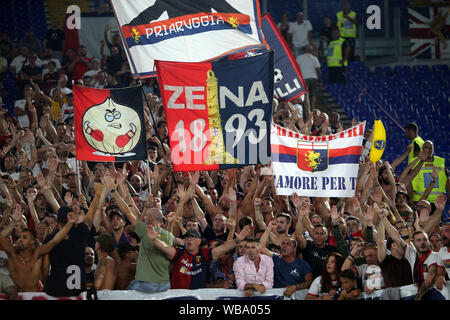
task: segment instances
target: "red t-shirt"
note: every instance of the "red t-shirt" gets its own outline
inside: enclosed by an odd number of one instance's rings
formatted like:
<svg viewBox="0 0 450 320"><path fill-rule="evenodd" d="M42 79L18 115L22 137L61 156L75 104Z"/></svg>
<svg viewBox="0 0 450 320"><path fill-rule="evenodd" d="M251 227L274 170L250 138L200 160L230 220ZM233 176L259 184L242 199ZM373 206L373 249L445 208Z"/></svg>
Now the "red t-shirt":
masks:
<svg viewBox="0 0 450 320"><path fill-rule="evenodd" d="M75 64L73 71L72 72L72 77L73 81L76 81L82 79L82 78L87 71L89 71L89 67L88 67L87 63L79 61ZM88 61L90 64L93 58L84 57L84 59Z"/></svg>
<svg viewBox="0 0 450 320"><path fill-rule="evenodd" d="M171 280L171 289L197 289L206 287L207 279L207 267L209 262L213 260L212 255L212 248L200 248L196 255L192 255L184 249L177 248L176 253L172 260L173 264L173 272Z"/></svg>

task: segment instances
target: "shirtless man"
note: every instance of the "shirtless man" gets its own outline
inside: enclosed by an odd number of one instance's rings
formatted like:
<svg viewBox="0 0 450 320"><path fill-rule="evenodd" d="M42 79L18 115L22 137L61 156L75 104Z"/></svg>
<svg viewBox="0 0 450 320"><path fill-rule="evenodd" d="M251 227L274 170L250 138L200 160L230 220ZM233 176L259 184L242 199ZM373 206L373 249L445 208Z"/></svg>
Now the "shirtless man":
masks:
<svg viewBox="0 0 450 320"><path fill-rule="evenodd" d="M119 244L118 248L118 254L121 260L117 262L117 277L115 285L115 290L126 290L131 281L134 280L136 271L138 257L139 247L131 244L127 242Z"/></svg>
<svg viewBox="0 0 450 320"><path fill-rule="evenodd" d="M269 236L270 238L270 243L273 243L279 246L281 245L281 243L285 236L289 236L288 232L291 225L292 218L289 214L285 213L281 213L276 216L276 231L275 233L271 232Z"/></svg>
<svg viewBox="0 0 450 320"><path fill-rule="evenodd" d="M39 281L42 277L42 272L43 256L47 254L59 243L66 237L76 220L76 215L72 215L68 217L68 222L55 236L51 241L43 245L37 245L35 232L31 229L23 229L18 240L12 245L4 238L0 236L0 249L6 252L9 258L8 262L11 277L15 283L19 292L39 292ZM14 210L12 220L7 228L10 233L22 217L22 210Z"/></svg>
<svg viewBox="0 0 450 320"><path fill-rule="evenodd" d="M114 241L112 235L104 233L94 238L96 240L95 249L98 259L98 266L95 272L94 279L94 285L96 290L113 290L117 275L115 261L110 255L114 248Z"/></svg>

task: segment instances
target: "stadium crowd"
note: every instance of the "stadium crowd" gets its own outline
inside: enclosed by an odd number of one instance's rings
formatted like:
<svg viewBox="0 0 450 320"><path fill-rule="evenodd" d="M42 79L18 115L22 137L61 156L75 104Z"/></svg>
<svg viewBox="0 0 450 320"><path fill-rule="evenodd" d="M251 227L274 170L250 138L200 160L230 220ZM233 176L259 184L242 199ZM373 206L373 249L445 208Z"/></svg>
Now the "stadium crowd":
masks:
<svg viewBox="0 0 450 320"><path fill-rule="evenodd" d="M418 288L416 299L442 299L441 290L450 274L450 223L442 221L449 182L444 160L433 153L433 141L422 141L415 123L406 125L405 152L393 162L382 161L372 164L368 157L373 135L371 129L366 131L354 198L277 196L270 165L255 165L220 171L174 172L171 165L169 134L156 80L152 78L142 82L147 98L144 104L149 161L98 163L76 160L72 83L95 88L117 88L135 85L119 36L101 42L102 59L92 59L84 46L69 49L62 59L55 58L52 50L63 48L63 36L57 39L49 37L41 46L30 30L18 47L13 47L6 33L1 38L2 74L12 73L21 96L10 109L0 104L0 151L2 176L0 180L1 225L0 246L0 292L15 300L20 292L44 292L53 296L76 296L87 290L135 290L149 293L175 289L219 288L241 290L246 297L274 288L285 288L284 295L289 298L298 290L308 289L307 300L355 300L364 292L415 284ZM326 135L344 130L337 113L328 114L316 108L299 110L290 103L274 101L273 121L281 126L308 135ZM403 171L398 170L400 164L407 161L408 165ZM299 56L303 51L303 45L295 48ZM305 48L308 54L315 51Z"/></svg>

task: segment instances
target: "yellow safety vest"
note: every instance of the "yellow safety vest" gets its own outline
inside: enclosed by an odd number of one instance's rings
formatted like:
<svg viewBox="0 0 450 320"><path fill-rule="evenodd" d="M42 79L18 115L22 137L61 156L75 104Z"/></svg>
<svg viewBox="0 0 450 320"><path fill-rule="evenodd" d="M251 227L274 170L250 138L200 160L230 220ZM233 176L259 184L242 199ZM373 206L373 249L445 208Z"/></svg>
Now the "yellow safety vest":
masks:
<svg viewBox="0 0 450 320"><path fill-rule="evenodd" d="M424 143L423 139L418 136L412 140L411 145L413 147L408 156L408 164L409 164L413 161L414 157L414 143L417 143L422 151L423 142Z"/></svg>
<svg viewBox="0 0 450 320"><path fill-rule="evenodd" d="M433 178L431 177L432 169L431 164L434 164L438 169L438 178L430 194L426 200L430 202L430 203L434 203L438 195L446 192L446 187L447 179L445 171L445 159L440 157L434 156L433 162L424 162L423 166L417 175L412 181L413 193L413 201L418 202L424 193L428 185Z"/></svg>
<svg viewBox="0 0 450 320"><path fill-rule="evenodd" d="M342 38L337 39L339 40L330 41L330 42L327 49L327 63L328 67L341 67L342 65L340 61L343 60L342 44L346 41ZM348 66L348 61L345 61L344 66Z"/></svg>
<svg viewBox="0 0 450 320"><path fill-rule="evenodd" d="M341 36L347 38L356 38L356 24L354 24L349 20L345 18L344 19L344 15L343 11L341 11L336 14L337 18L337 25L339 29L340 33ZM348 16L353 19L355 19L356 15L355 11L350 11L350 13L348 13Z"/></svg>

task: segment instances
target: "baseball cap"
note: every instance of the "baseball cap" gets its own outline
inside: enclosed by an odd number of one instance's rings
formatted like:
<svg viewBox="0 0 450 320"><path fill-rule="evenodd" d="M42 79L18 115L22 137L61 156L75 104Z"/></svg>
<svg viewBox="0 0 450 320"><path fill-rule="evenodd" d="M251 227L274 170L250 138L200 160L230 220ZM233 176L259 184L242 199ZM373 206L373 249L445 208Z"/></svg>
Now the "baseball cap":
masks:
<svg viewBox="0 0 450 320"><path fill-rule="evenodd" d="M111 234L103 233L98 236L96 236L95 235L94 240L99 243L103 251L110 252L114 249L114 242L113 238Z"/></svg>
<svg viewBox="0 0 450 320"><path fill-rule="evenodd" d="M201 239L201 237L200 232L196 229L189 229L183 237L184 238L189 237L187 236L195 237Z"/></svg>
<svg viewBox="0 0 450 320"><path fill-rule="evenodd" d="M114 210L114 211L111 212L109 216L110 221L112 219L114 215L118 215L120 217L125 221L125 216L119 211Z"/></svg>
<svg viewBox="0 0 450 320"><path fill-rule="evenodd" d="M133 246L131 243L127 242L122 242L124 243L120 243L117 248L118 249L118 253L121 254L131 251L135 251L139 250L139 247L137 246Z"/></svg>

